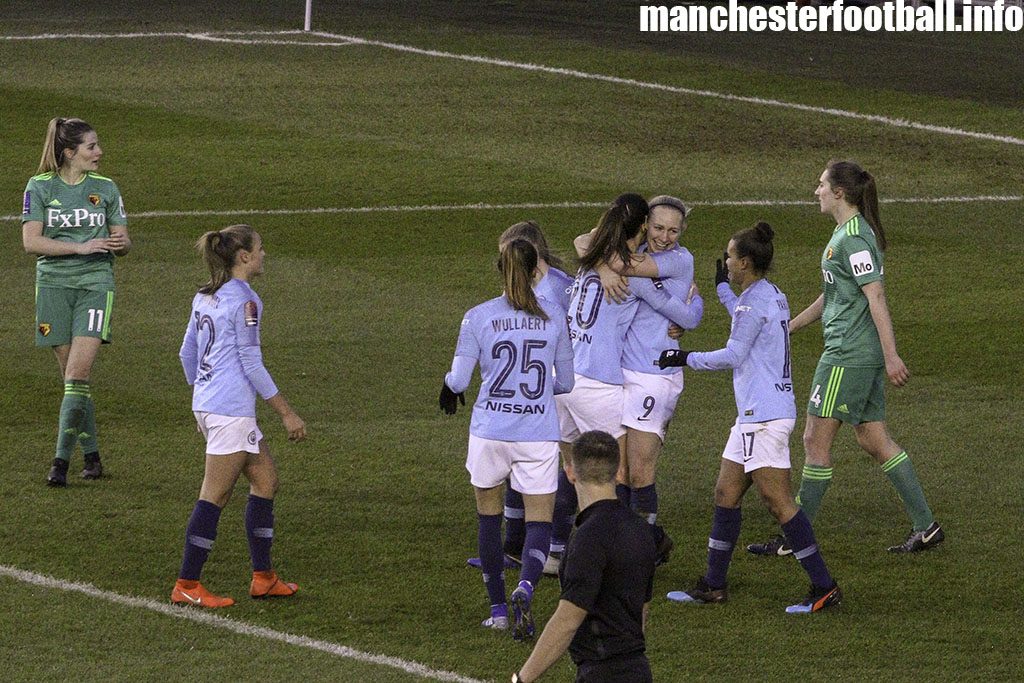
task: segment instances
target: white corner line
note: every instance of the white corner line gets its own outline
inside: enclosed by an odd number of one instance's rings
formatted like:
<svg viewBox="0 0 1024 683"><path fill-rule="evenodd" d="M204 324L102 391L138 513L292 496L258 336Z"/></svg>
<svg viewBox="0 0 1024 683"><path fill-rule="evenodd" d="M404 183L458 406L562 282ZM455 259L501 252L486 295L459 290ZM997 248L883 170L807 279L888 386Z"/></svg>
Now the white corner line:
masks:
<svg viewBox="0 0 1024 683"><path fill-rule="evenodd" d="M287 633L249 624L205 611L173 605L148 599L129 596L101 589L87 583L71 582L5 565L0 565L0 576L6 576L15 580L50 589L78 593L123 606L146 610L247 636L280 642L322 652L339 657L392 668L433 680L457 683L484 683L478 680L450 672L433 669L418 663L391 656L368 653L339 644Z"/></svg>

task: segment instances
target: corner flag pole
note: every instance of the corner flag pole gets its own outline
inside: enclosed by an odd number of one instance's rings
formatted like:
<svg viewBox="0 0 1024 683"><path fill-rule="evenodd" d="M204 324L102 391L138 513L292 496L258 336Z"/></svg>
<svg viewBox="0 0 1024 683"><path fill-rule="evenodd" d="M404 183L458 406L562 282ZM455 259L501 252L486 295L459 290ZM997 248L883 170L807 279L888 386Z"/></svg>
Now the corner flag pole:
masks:
<svg viewBox="0 0 1024 683"><path fill-rule="evenodd" d="M311 28L312 0L306 0L305 7L305 14L304 31L309 32Z"/></svg>

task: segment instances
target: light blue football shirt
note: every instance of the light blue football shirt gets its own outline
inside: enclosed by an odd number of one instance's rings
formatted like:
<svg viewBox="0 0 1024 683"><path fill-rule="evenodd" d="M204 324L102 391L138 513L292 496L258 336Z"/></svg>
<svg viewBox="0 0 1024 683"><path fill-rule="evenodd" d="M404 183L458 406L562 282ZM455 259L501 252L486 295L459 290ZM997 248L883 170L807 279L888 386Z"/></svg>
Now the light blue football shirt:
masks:
<svg viewBox="0 0 1024 683"><path fill-rule="evenodd" d="M550 267L547 273L534 288L535 294L557 304L565 312L569 306L573 283L573 278L557 268Z"/></svg>
<svg viewBox="0 0 1024 683"><path fill-rule="evenodd" d="M678 319L671 319L647 301L648 296L643 296L633 320L627 331L622 363L624 369L651 374L672 374L683 371L679 367L660 369L654 364L663 349L678 348L678 342L668 336L669 323L674 322L687 330L695 329L702 319L704 304L700 295L694 296L689 304L685 304L693 279L693 256L686 248L679 246L667 253L675 252L677 257L674 262L682 266L682 275L653 279L650 284L656 289L664 291L674 300L685 306L685 316ZM646 286L639 282L640 278L630 278L630 287Z"/></svg>
<svg viewBox="0 0 1024 683"><path fill-rule="evenodd" d="M626 336L641 300L648 303L653 309L673 320L689 320L690 312L684 302L673 298L664 288L658 288L651 278L631 277L629 281L631 293L623 303L606 302L598 274L591 269L577 274L568 311L569 326L575 357L575 373L611 385L623 385L622 365ZM683 278L688 273L685 257L672 251L651 255L659 269L659 278ZM692 259L688 268L692 280ZM653 368L655 356L649 361Z"/></svg>
<svg viewBox="0 0 1024 683"><path fill-rule="evenodd" d="M752 284L737 297L725 282L716 288L720 301L730 312L732 319L730 336L725 348L709 352L690 352L686 365L697 370L733 369L733 383L739 423L759 422L797 417L790 368L789 324L790 316L787 298L776 286L767 280L761 279Z"/></svg>
<svg viewBox="0 0 1024 683"><path fill-rule="evenodd" d="M471 308L463 319L451 372L446 375L445 382L457 394L467 389L474 364L479 363L482 381L472 414L469 433L482 438L505 441L558 441L560 433L553 395L571 390L573 383L572 347L570 343L563 310L556 304L540 297L537 301L548 316L547 320L513 308L504 295Z"/></svg>
<svg viewBox="0 0 1024 683"><path fill-rule="evenodd" d="M187 382L193 386L192 410L230 416L255 417L255 402L257 394L266 399L279 393L263 364L260 346L260 325L263 309L262 301L248 283L233 278L211 295L197 293L193 300L191 314L179 354Z"/></svg>

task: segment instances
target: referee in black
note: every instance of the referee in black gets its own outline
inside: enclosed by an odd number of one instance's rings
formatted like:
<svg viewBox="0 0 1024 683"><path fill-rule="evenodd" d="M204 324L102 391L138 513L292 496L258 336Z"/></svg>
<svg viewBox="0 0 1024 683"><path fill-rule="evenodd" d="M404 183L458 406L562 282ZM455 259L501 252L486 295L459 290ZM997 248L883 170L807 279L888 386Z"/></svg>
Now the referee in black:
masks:
<svg viewBox="0 0 1024 683"><path fill-rule="evenodd" d="M652 675L645 653L644 629L652 593L656 551L647 523L617 500L615 489L615 478L619 465L619 447L616 440L606 432L590 431L581 435L572 447L571 466L566 472L577 490L581 511L576 520L576 528L565 550L559 573L562 592L556 611L546 625L528 660L512 678L513 682L533 683L568 649L577 667L576 683L650 683Z"/></svg>

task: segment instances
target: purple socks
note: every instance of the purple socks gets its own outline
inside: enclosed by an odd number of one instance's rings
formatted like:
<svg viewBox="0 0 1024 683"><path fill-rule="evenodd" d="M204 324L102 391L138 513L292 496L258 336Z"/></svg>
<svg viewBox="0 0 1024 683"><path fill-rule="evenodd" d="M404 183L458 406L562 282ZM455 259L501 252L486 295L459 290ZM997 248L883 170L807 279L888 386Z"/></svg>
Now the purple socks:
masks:
<svg viewBox="0 0 1024 683"><path fill-rule="evenodd" d="M202 568L208 556L216 537L221 509L212 503L202 500L197 500L187 526L183 558L179 578L189 580L199 580Z"/></svg>
<svg viewBox="0 0 1024 683"><path fill-rule="evenodd" d="M271 561L270 556L273 537L274 518L273 513L273 500L249 494L245 514L245 526L249 544L252 566L254 571L271 571Z"/></svg>
<svg viewBox="0 0 1024 683"><path fill-rule="evenodd" d="M529 582L531 586L536 586L540 578L546 560L552 533L552 523L531 521L525 523L526 540L523 548L522 565L520 576L520 580Z"/></svg>
<svg viewBox="0 0 1024 683"><path fill-rule="evenodd" d="M835 583L831 576L819 551L810 521L802 509L798 509L797 514L789 521L781 526L795 556L807 573L813 585L820 588L831 588Z"/></svg>
<svg viewBox="0 0 1024 683"><path fill-rule="evenodd" d="M496 605L506 604L505 585L503 570L504 561L501 537L501 515L482 515L478 513L478 549L481 565L483 579L492 609Z"/></svg>
<svg viewBox="0 0 1024 683"><path fill-rule="evenodd" d="M570 483L564 470L560 468L553 515L550 550L554 552L562 552L570 534L578 503L575 487Z"/></svg>
<svg viewBox="0 0 1024 683"><path fill-rule="evenodd" d="M740 532L742 515L740 508L725 508L716 505L714 509L711 533L708 542L707 571L705 577L708 586L714 589L724 588L727 584L727 576L732 554Z"/></svg>

